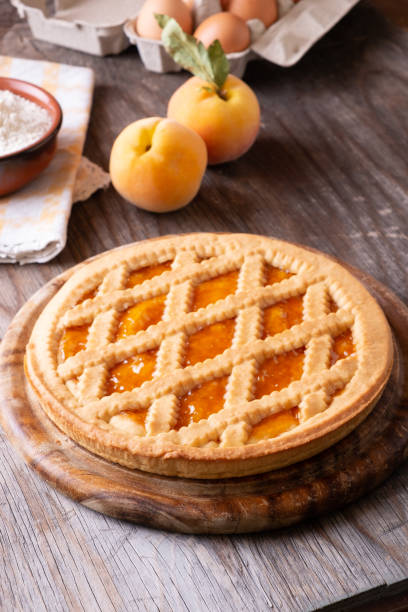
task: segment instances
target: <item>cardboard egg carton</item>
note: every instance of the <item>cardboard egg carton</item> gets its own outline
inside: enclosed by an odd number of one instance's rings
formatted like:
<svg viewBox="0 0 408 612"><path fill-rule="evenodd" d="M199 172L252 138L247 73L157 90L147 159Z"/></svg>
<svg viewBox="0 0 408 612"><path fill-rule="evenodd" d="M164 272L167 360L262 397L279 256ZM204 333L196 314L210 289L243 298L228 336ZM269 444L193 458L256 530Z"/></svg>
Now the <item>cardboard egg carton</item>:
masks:
<svg viewBox="0 0 408 612"><path fill-rule="evenodd" d="M182 69L170 56L166 51L161 41L143 38L137 34L137 18L129 20L125 23L124 30L130 42L137 46L142 61L146 68L154 72L176 72ZM194 13L194 27L196 27L209 16L222 10L219 0L195 0ZM252 53L250 47L240 52L227 54L230 64L230 72L238 76L242 76ZM254 19L247 22L251 33L251 45L265 30L265 26L259 19Z"/></svg>
<svg viewBox="0 0 408 612"><path fill-rule="evenodd" d="M253 19L247 22L251 33L251 43L248 49L237 53L227 54L230 64L230 71L238 77L242 76L249 61L260 57L280 66L288 67L299 61L312 45L316 42L340 20L359 0L300 0L295 4L293 0L278 0L279 10L279 19L273 25L266 29L263 23L257 19ZM156 72L174 72L182 70L167 53L161 41L153 40L140 37L136 32L137 18L126 21L124 28L125 33L131 43L137 46L142 61L147 69ZM194 22L196 27L209 16L222 10L219 0L195 0L194 11Z"/></svg>
<svg viewBox="0 0 408 612"><path fill-rule="evenodd" d="M180 71L179 67L166 52L161 41L146 39L138 36L135 27L135 20L145 0L9 0L22 18L26 17L34 38L71 48L88 53L101 56L119 53L131 44L137 45L142 60L147 69L157 72ZM240 77L244 72L249 60L261 57L281 66L292 66L306 53L308 49L339 21L359 0L299 0L295 5L293 0L278 0L279 8L279 20L274 24L266 29L261 21L255 19L248 22L251 33L251 43L249 48L241 52L228 54L231 72ZM195 0L194 13L195 28L208 16L221 10L220 0Z"/></svg>
<svg viewBox="0 0 408 612"><path fill-rule="evenodd" d="M123 26L126 20L137 15L145 0L72 0L54 0L54 2L47 0L10 0L11 4L16 8L21 18L26 17L34 38L95 55L101 56L119 53L129 46L129 41L123 30Z"/></svg>

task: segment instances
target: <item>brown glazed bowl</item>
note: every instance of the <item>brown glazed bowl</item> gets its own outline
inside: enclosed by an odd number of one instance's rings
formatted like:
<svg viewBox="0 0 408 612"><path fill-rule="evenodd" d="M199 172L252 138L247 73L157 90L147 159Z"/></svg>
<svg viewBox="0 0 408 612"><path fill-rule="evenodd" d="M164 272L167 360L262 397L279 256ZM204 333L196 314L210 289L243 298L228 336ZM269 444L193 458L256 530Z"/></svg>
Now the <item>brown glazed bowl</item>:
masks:
<svg viewBox="0 0 408 612"><path fill-rule="evenodd" d="M0 77L0 90L8 90L39 105L49 112L52 120L52 124L46 133L38 140L24 148L0 157L0 197L18 190L35 178L47 167L55 154L57 143L57 134L62 124L62 110L56 99L42 88L25 81L10 78Z"/></svg>

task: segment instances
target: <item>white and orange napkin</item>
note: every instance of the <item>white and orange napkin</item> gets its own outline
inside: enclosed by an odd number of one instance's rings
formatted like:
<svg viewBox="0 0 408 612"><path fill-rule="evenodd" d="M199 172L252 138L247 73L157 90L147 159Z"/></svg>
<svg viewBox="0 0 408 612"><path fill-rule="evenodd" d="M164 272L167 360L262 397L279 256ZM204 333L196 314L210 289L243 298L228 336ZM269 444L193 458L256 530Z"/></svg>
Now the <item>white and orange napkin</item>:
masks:
<svg viewBox="0 0 408 612"><path fill-rule="evenodd" d="M74 189L87 129L92 101L94 82L94 75L92 69L40 61L22 59L0 56L0 76L16 78L29 81L42 87L55 96L61 106L63 113L63 122L59 135L56 155L46 170L31 183L21 190L9 196L0 197L0 263L20 263L45 262L53 258L64 248L66 241L67 227L74 196L78 198L78 185L74 195ZM93 165L83 161L81 167L85 173L98 174L99 186L106 186L107 180L105 173Z"/></svg>

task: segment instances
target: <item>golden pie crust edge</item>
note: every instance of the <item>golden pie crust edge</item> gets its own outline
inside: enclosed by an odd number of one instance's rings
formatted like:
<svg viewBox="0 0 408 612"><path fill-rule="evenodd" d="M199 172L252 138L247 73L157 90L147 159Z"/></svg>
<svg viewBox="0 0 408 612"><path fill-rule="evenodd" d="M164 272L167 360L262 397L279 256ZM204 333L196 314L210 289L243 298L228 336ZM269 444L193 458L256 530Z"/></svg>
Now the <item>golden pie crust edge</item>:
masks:
<svg viewBox="0 0 408 612"><path fill-rule="evenodd" d="M74 273L56 295L66 293L72 278L98 271L108 256L110 268L128 252L134 257L148 245L155 243L154 250L161 245L166 249L168 242L189 241L190 248L200 240L231 240L236 244L243 243L247 249L252 244L255 251L259 248L269 248L290 258L303 260L323 268L333 281L340 280L342 288L351 295L358 293L358 307L364 311L364 340L372 346L366 347L365 354L369 356L370 382L368 386L359 380L364 388L346 407L337 412L321 415L317 424L314 419L275 438L246 446L214 448L183 446L149 438L129 439L114 431L109 431L85 421L65 405L49 388L44 378L37 347L44 341L43 332L47 325L48 314L47 306L35 324L31 338L26 350L25 369L31 391L49 417L65 434L85 448L108 460L125 466L163 475L205 479L212 478L237 477L266 472L292 464L314 455L332 445L347 435L367 417L380 397L389 377L393 361L393 344L391 332L381 308L359 281L340 265L325 255L285 242L261 236L246 234L189 234L162 237L132 244L106 252L76 267ZM45 342L53 342L48 337ZM144 261L142 265L150 265Z"/></svg>

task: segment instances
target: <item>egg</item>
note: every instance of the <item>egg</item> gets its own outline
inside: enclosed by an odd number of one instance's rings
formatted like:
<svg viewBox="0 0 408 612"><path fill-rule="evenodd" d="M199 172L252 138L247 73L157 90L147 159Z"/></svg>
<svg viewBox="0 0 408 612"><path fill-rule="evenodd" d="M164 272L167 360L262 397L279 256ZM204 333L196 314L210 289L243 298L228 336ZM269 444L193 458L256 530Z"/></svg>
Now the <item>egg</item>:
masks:
<svg viewBox="0 0 408 612"><path fill-rule="evenodd" d="M227 10L232 13L240 17L245 21L256 18L261 20L267 28L278 19L278 8L276 0L227 0L227 2L222 3L227 5Z"/></svg>
<svg viewBox="0 0 408 612"><path fill-rule="evenodd" d="M195 0L183 0L184 3L188 6L191 11L194 9L195 4Z"/></svg>
<svg viewBox="0 0 408 612"><path fill-rule="evenodd" d="M246 23L239 17L229 12L221 12L212 15L203 21L194 32L194 36L203 43L206 48L215 40L218 39L225 53L230 53L242 51L248 47L250 43L250 32Z"/></svg>
<svg viewBox="0 0 408 612"><path fill-rule="evenodd" d="M193 27L193 22L191 10L183 0L146 0L136 20L136 29L139 36L146 38L160 40L162 31L154 16L156 14L163 14L174 18L185 32L191 34Z"/></svg>

